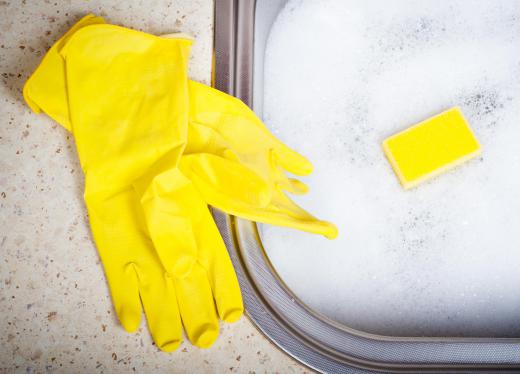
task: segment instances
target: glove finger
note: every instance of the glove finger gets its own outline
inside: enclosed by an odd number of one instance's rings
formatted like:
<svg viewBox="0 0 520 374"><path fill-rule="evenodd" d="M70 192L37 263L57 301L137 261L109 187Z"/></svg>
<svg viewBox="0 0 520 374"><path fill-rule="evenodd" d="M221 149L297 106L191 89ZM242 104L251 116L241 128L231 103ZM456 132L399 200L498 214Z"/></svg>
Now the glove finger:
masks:
<svg viewBox="0 0 520 374"><path fill-rule="evenodd" d="M121 269L110 268L106 261L102 260L105 265L105 271L107 278L115 311L122 326L127 332L134 332L139 327L142 313L139 292L137 276L133 262L123 267L122 271L117 271Z"/></svg>
<svg viewBox="0 0 520 374"><path fill-rule="evenodd" d="M285 194L281 191L277 191L273 199L271 206L275 208L275 211L279 212L291 219L287 222L295 223L290 227L293 227L308 232L320 234L330 239L334 239L338 234L338 230L336 226L329 222L320 220L312 215L297 204Z"/></svg>
<svg viewBox="0 0 520 374"><path fill-rule="evenodd" d="M194 183L206 202L223 210L229 200L238 200L250 205L261 206L266 206L271 199L271 190L265 181L253 171L236 161L206 153L187 155L181 158L180 167L183 173Z"/></svg>
<svg viewBox="0 0 520 374"><path fill-rule="evenodd" d="M293 178L288 178L288 184L289 185L284 188L285 189L289 192L296 195L301 195L305 194L309 192L309 188L305 183Z"/></svg>
<svg viewBox="0 0 520 374"><path fill-rule="evenodd" d="M108 198L93 197L88 193L89 189L87 184L85 197L91 229L100 257L104 267L110 289L115 311L124 329L130 332L134 331L139 327L141 316L141 302L139 296L138 275L136 271L136 259L143 256L135 254L145 254L151 251L148 240L142 235L132 203L136 199L132 190L121 191Z"/></svg>
<svg viewBox="0 0 520 374"><path fill-rule="evenodd" d="M140 293L148 325L153 338L157 346L162 350L168 352L176 350L182 342L182 328L181 321L175 289L173 280L165 273L157 260L157 263L151 265L153 269L147 269L140 274Z"/></svg>
<svg viewBox="0 0 520 374"><path fill-rule="evenodd" d="M256 129L258 141L261 139L268 144L270 143L272 152L276 155L276 165L280 165L287 171L296 175L303 176L311 174L313 170L313 164L304 156L295 151L276 138L260 119L249 107L236 98L234 102L239 108L242 108L242 113L243 117L241 117L242 126L248 126Z"/></svg>
<svg viewBox="0 0 520 374"><path fill-rule="evenodd" d="M303 176L311 174L313 170L313 165L307 158L293 150L284 144L278 141L278 145L275 149L276 159L277 164L281 166L287 171L291 173L299 176Z"/></svg>
<svg viewBox="0 0 520 374"><path fill-rule="evenodd" d="M306 194L309 190L308 186L303 182L297 179L287 177L283 169L274 164L270 172L272 176L271 179L275 181L275 187L277 187L281 190L284 190L290 193L297 195L301 195Z"/></svg>
<svg viewBox="0 0 520 374"><path fill-rule="evenodd" d="M182 341L182 326L173 278L174 274L189 271L195 259L196 247L192 237L191 223L178 212L179 207L175 203L175 197L181 198L185 186L181 183L186 180L181 178L173 168L171 175L165 172L152 182L147 190L138 183L129 189L128 194L132 199L126 203L129 210L113 209L120 222L131 228L125 231L127 235L135 236L134 240L138 243L142 243L132 255L138 262L134 267L137 273L139 282L139 290L149 328L153 338L159 349L170 352L178 348ZM183 250L176 252L171 251L173 240L185 240ZM148 231L155 247L150 244L150 239L144 235ZM181 195L175 195L170 199L170 193L177 193ZM171 184L177 184L178 189L172 188ZM180 235L172 235L174 228L176 233Z"/></svg>
<svg viewBox="0 0 520 374"><path fill-rule="evenodd" d="M299 206L291 199L285 195L282 191L278 191L273 200L271 206L271 219L279 225L292 227L304 231L322 235L329 239L333 239L337 237L338 233L337 227L333 224L329 222L320 220L315 217ZM265 216L269 217L269 213Z"/></svg>
<svg viewBox="0 0 520 374"><path fill-rule="evenodd" d="M241 317L244 309L240 289L236 275L223 240L209 212L204 224L204 228L200 230L199 243L199 263L205 268L213 293L217 309L220 319L226 322L235 322Z"/></svg>
<svg viewBox="0 0 520 374"><path fill-rule="evenodd" d="M208 347L214 342L218 335L218 322L210 286L205 272L197 262L198 244L196 239L199 234L198 227L194 227L208 211L204 201L189 179L184 176L179 169L169 169L156 176L145 191L141 201L147 225L159 259L175 287L180 316L188 337L193 344L200 347ZM149 308L155 316L157 312L154 306L155 301L151 300ZM161 329L156 329L151 326L152 334L159 334ZM136 189L140 191L140 187L136 185ZM171 340L173 348L175 340Z"/></svg>
<svg viewBox="0 0 520 374"><path fill-rule="evenodd" d="M203 348L207 348L211 346L218 337L219 329L219 325L211 290L205 270L197 263L193 267L191 272L182 278L175 278L175 286L178 297L179 309L186 334L189 340L196 346Z"/></svg>
<svg viewBox="0 0 520 374"><path fill-rule="evenodd" d="M270 180L276 181L275 186L282 190L286 190L290 193L298 195L302 195L307 193L309 189L306 184L296 179L292 178L288 178L286 174L284 169L279 164L279 158L276 154L274 150L270 150L268 158L268 165L266 168L267 172L270 176Z"/></svg>
<svg viewBox="0 0 520 374"><path fill-rule="evenodd" d="M294 203L280 190L275 187L272 191L270 203L266 205L260 205L252 204L246 199L242 200L238 199L218 200L212 200L211 195L205 193L204 198L210 204L224 211L229 214L255 221L300 229L304 231L323 235L329 238L333 238L337 236L337 228L331 223L325 221L321 221L314 217ZM290 188L299 191L304 191L307 187L301 182L294 182L294 180L290 180ZM210 244L197 244L199 252L205 248L212 248L216 239L206 241ZM192 176L191 177L194 181L197 179ZM195 182L197 186L202 184ZM196 231L200 234L200 229Z"/></svg>
<svg viewBox="0 0 520 374"><path fill-rule="evenodd" d="M311 216L311 218L307 218L300 216L297 217L293 216L293 212L289 212L278 209L258 209L244 216L244 218L263 223L286 227L292 228L313 234L318 234L330 239L336 238L338 234L338 230L335 225L327 221L319 220Z"/></svg>
<svg viewBox="0 0 520 374"><path fill-rule="evenodd" d="M235 204L228 213L240 217L253 221L281 226L288 227L315 234L319 234L324 236L329 239L334 239L338 234L338 230L336 226L329 222L320 220L313 216L297 205L284 195L282 191L276 192L272 201L267 207L249 206Z"/></svg>

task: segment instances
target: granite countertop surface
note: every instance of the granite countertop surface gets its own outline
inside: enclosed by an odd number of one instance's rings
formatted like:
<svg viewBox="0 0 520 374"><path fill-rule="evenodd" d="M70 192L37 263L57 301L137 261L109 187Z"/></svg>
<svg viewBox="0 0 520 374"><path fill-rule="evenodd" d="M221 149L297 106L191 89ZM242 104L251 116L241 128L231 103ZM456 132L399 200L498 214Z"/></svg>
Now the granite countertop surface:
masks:
<svg viewBox="0 0 520 374"><path fill-rule="evenodd" d="M83 177L71 135L47 117L32 113L24 103L21 92L24 82L41 60L46 50L80 17L90 12L103 16L110 22L157 34L183 31L195 37L190 66L190 77L209 84L211 63L213 22L213 2L203 0L117 0L111 1L89 0L0 1L1 25L0 67L3 83L0 88L0 354L0 373L43 373L52 372L75 373L117 372L220 373L301 373L310 371L292 360L260 334L246 316L234 324L222 324L220 337L211 349L201 350L186 342L174 353L163 353L153 344L144 320L136 333L128 334L121 327L114 314L103 270L91 237L83 198Z"/></svg>

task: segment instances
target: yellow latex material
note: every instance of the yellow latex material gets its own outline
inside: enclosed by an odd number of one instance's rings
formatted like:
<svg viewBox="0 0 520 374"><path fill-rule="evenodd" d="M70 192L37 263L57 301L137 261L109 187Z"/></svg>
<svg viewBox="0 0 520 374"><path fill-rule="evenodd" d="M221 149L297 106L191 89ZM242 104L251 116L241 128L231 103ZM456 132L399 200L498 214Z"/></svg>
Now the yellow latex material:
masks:
<svg viewBox="0 0 520 374"><path fill-rule="evenodd" d="M298 194L307 192L307 186L296 179L287 178L283 169L298 175L306 175L312 171L312 164L304 157L295 152L276 139L265 127L255 114L241 101L231 96L196 82L189 81L188 86L190 97L188 144L180 165L183 172L191 178L208 203L230 214L256 221L295 228L333 238L337 236L337 228L331 223L319 220L298 206L286 196L283 190ZM63 60L55 56L55 44L40 65L41 74L32 77L25 86L24 93L27 102L31 104L31 96L45 107L44 111L70 131L63 75ZM64 36L68 38L83 24L104 23L102 18L87 15ZM255 173L267 183L268 191L259 185L260 181L252 175L251 171ZM211 158L212 162L208 162L209 157L199 153L209 153L221 156L222 160ZM226 160L239 161L250 169L240 168ZM165 38L187 38L182 34L164 35ZM30 105L33 109L38 110L34 104ZM242 188L237 191L237 182ZM57 45L64 43L60 40Z"/></svg>
<svg viewBox="0 0 520 374"><path fill-rule="evenodd" d="M230 214L260 222L290 227L332 238L337 237L337 228L331 223L319 220L298 206L284 194L284 190L297 194L307 193L307 186L298 180L289 178L284 174L284 169L298 175L305 175L312 172L312 164L304 157L295 152L279 141L269 132L255 114L241 101L231 96L196 82L189 81L188 86L190 98L188 144L179 166L198 188L208 203ZM49 97L63 98L63 93L51 91L63 90L64 83L51 86L40 84L39 88L42 92L40 102L49 101ZM221 160L212 158L212 167L208 167L207 156L200 157L202 152L222 156ZM65 114L51 116L65 127L69 128ZM251 175L251 171L255 173L267 183L268 192L258 179ZM61 71L54 66L50 71L53 80L58 80L55 73ZM241 169L227 160L240 162L249 169ZM172 34L163 36L167 38L182 38L184 34ZM33 92L31 81L26 84L27 91ZM237 183L241 186L240 194L237 190ZM59 109L52 112L59 113Z"/></svg>
<svg viewBox="0 0 520 374"><path fill-rule="evenodd" d="M404 188L409 189L424 181L432 178L480 154L481 150L480 145L458 107L455 107L390 137L383 142L383 148L385 153Z"/></svg>
<svg viewBox="0 0 520 374"><path fill-rule="evenodd" d="M34 112L39 113L43 110L49 116L61 125L70 131L69 112L68 112L66 84L64 75L65 69L63 59L58 51L76 31L83 27L94 24L101 24L105 23L103 18L89 14L84 17L74 25L51 47L42 60L37 70L37 74L33 74L23 87L23 95L26 102ZM44 108L40 107L43 102Z"/></svg>
<svg viewBox="0 0 520 374"><path fill-rule="evenodd" d="M307 193L307 186L298 180L286 177L285 171L298 175L306 175L312 172L312 164L305 158L282 143L272 135L254 113L241 101L229 95L199 83L190 81L189 86L190 107L188 133L188 141L185 151L185 155L208 152L239 162L259 175L268 182L271 192L271 199L266 206L248 204L241 200L236 199L223 206L219 206L219 202L208 200L209 204L214 205L228 213L255 221L290 227L313 233L320 234L332 239L337 236L337 228L331 223L319 220L301 208L285 195L284 190L298 194ZM189 162L185 156L181 159L181 166L187 176L197 184L197 173L191 173L187 166Z"/></svg>
<svg viewBox="0 0 520 374"><path fill-rule="evenodd" d="M313 168L309 160L291 149L274 137L251 109L238 99L200 83L189 81L190 110L188 132L188 143L180 164L181 169L199 188L209 204L233 215L255 221L294 228L316 234L320 234L330 239L336 238L338 231L336 226L330 222L319 220L293 202L284 192L285 190L294 194L305 194L308 190L307 186L299 180L286 177L285 171L298 175L309 175ZM220 188L215 184L209 187L205 182L210 174L204 173L205 178L200 178L200 160L186 156L207 152L241 163L256 173L267 182L271 197L266 204L251 203L246 199L237 197L226 199L225 194L216 193ZM213 180L224 181L226 177L219 174L222 169L212 169ZM174 38L183 37L183 34L169 34L162 37Z"/></svg>
<svg viewBox="0 0 520 374"><path fill-rule="evenodd" d="M176 167L185 146L187 129L187 65L191 41L180 39L165 39L110 24L87 25L75 32L60 51L66 62L66 78L71 129L75 137L79 156L86 178L86 197L106 191L110 194L113 190L130 184L160 158L168 157L171 167Z"/></svg>
<svg viewBox="0 0 520 374"><path fill-rule="evenodd" d="M105 269L117 315L126 330L133 331L139 326L142 300L151 333L159 348L169 352L178 347L182 339L182 324L190 341L200 347L209 347L218 336L218 316L229 323L239 318L243 310L240 290L226 249L205 202L191 181L176 167L186 141L188 107L186 67L190 44L187 40L161 38L111 25L91 25L91 17L87 16L75 25L75 33L66 35L66 43L54 46L24 87L24 95L33 110L51 113L64 126L73 131L85 177L85 197L92 231ZM256 175L249 173L257 178L248 184L260 187L260 200L266 200L262 182ZM201 164L208 168L221 166L220 161L206 157ZM241 175L245 168L238 165L228 175ZM251 190L241 192L239 183L234 187L239 195L247 195Z"/></svg>
<svg viewBox="0 0 520 374"><path fill-rule="evenodd" d="M173 350L181 341L180 317L190 341L201 347L208 347L218 335L218 324L214 303L221 319L231 322L239 318L243 309L239 289L227 252L209 213L206 202L230 213L258 221L283 225L334 237L337 232L333 225L316 219L293 203L283 192L305 193L307 189L303 183L286 177L283 169L302 175L311 172L313 166L308 161L275 139L252 112L240 101L208 87L187 81L185 67L189 45L187 40L159 38L111 25L87 25L104 23L102 19L88 16L74 26L74 31L87 26L75 33L70 32L52 48L24 87L24 96L33 110L46 112L75 135L81 163L86 175L85 195L94 237L107 274L116 311L124 328L132 332L139 324L141 298L153 337L160 349ZM182 157L187 131L189 144Z"/></svg>

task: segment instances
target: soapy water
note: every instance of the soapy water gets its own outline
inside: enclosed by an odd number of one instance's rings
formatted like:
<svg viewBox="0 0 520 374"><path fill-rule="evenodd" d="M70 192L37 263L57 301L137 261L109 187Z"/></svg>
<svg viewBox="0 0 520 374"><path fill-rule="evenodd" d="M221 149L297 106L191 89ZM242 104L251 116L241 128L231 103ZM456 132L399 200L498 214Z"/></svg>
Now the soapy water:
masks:
<svg viewBox="0 0 520 374"><path fill-rule="evenodd" d="M390 1L301 0L288 2L273 25L266 49L265 64L264 121L280 139L311 159L316 167L313 175L303 179L310 187L310 194L294 199L315 215L337 224L341 234L335 241L285 228L262 225L261 235L267 254L282 279L304 303L328 317L355 329L386 335L415 336L441 336L520 337L520 0ZM482 146L482 155L409 191L402 189L380 146L384 138L452 107L459 105Z"/></svg>

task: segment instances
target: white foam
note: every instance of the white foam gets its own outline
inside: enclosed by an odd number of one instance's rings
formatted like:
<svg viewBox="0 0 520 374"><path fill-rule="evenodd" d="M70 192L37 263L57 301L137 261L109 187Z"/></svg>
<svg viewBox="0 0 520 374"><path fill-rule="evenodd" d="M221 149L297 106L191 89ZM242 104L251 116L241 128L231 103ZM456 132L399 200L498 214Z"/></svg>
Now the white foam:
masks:
<svg viewBox="0 0 520 374"><path fill-rule="evenodd" d="M339 238L333 241L288 229L264 226L262 236L268 255L282 278L303 301L331 318L358 329L384 334L415 335L520 336L520 2L514 0L396 1L297 0L288 2L273 26L266 53L265 72L264 120L279 138L310 158L315 166L315 173L305 180L311 187L309 195L295 199L313 213L336 223L340 230ZM413 190L403 191L382 152L381 143L385 137L455 105L460 106L483 147L483 155Z"/></svg>

